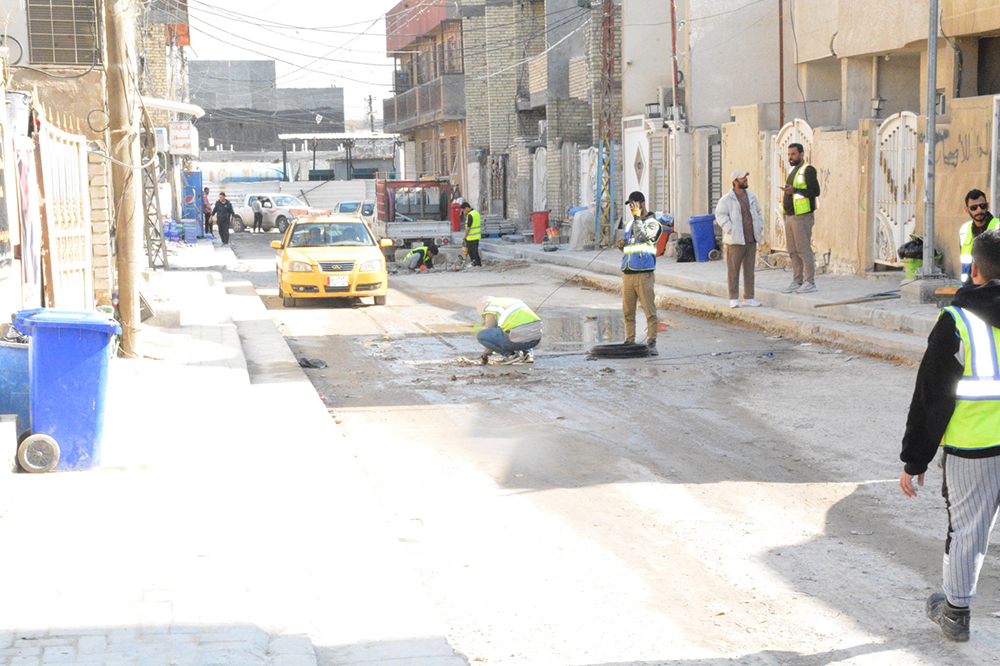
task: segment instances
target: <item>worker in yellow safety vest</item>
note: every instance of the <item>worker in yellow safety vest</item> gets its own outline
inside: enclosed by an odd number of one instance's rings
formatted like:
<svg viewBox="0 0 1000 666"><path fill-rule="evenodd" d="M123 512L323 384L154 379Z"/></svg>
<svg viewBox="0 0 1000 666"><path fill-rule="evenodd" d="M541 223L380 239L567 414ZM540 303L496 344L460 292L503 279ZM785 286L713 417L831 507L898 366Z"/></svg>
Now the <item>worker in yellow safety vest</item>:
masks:
<svg viewBox="0 0 1000 666"><path fill-rule="evenodd" d="M963 284L969 283L972 260L973 241L984 231L1000 228L1000 221L990 213L985 193L978 189L973 189L966 194L965 201L965 210L971 219L960 227L959 238L960 246L961 280Z"/></svg>
<svg viewBox="0 0 1000 666"><path fill-rule="evenodd" d="M943 494L949 518L943 564L943 591L931 595L926 602L927 617L939 625L946 637L955 641L968 641L970 634L970 608L1000 502L1000 287L1000 230L985 230L973 241L970 283L958 291L951 305L943 309L931 334L918 372L900 455L905 466L900 481L901 490L909 497L917 496L913 481L922 487L926 469L940 448L943 458Z"/></svg>
<svg viewBox="0 0 1000 666"><path fill-rule="evenodd" d="M467 202L463 202L461 206L461 214L466 223L466 233L464 239L464 244L473 266L482 266L481 259L479 253L479 243L481 236L481 214L476 210Z"/></svg>
<svg viewBox="0 0 1000 666"><path fill-rule="evenodd" d="M791 168L784 187L782 204L784 215L786 245L793 271L793 279L790 285L782 291L786 293L794 292L805 293L815 292L815 258L812 248L812 235L820 190L816 169L805 158L804 149L801 143L793 143L788 146L788 161Z"/></svg>
<svg viewBox="0 0 1000 666"><path fill-rule="evenodd" d="M542 334L541 320L524 302L513 298L487 296L480 299L477 304L477 309L483 320L483 327L477 333L477 340L486 348L481 357L481 363L486 364L491 353L500 353L503 357L499 363L508 364L517 362L533 363L534 359L531 350L539 344Z"/></svg>

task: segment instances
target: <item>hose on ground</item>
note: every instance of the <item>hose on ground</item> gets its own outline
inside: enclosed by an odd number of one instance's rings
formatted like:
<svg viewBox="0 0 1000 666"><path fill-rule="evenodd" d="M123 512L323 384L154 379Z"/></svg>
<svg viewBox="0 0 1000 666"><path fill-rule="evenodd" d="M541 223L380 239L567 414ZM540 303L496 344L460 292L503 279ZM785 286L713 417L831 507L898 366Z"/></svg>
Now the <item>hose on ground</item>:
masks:
<svg viewBox="0 0 1000 666"><path fill-rule="evenodd" d="M637 358L648 357L650 353L648 346L645 344L630 342L625 343L603 344L592 347L589 352L588 358Z"/></svg>

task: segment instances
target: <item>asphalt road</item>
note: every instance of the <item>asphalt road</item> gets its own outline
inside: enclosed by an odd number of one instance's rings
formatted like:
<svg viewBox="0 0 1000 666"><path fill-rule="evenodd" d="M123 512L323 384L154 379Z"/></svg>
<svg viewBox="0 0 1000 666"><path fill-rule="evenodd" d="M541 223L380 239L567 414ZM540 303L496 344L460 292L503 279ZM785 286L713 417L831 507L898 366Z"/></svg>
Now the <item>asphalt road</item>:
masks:
<svg viewBox="0 0 1000 666"><path fill-rule="evenodd" d="M325 360L327 369L306 371L344 432L347 446L398 527L399 538L450 628L449 642L473 663L614 665L623 664L996 664L1000 648L1000 590L996 557L987 556L968 645L949 644L923 614L924 599L938 589L946 518L936 466L917 500L906 500L898 489L898 452L915 369L662 310L658 359L588 361L583 353L592 343L623 338L619 297L562 283L541 268L511 263L474 270L391 276L387 307L329 301L286 310L277 298L270 235L238 234L236 271L253 282L296 356ZM477 297L488 294L519 297L539 309L546 331L534 365L480 367L460 362L481 352L471 333Z"/></svg>

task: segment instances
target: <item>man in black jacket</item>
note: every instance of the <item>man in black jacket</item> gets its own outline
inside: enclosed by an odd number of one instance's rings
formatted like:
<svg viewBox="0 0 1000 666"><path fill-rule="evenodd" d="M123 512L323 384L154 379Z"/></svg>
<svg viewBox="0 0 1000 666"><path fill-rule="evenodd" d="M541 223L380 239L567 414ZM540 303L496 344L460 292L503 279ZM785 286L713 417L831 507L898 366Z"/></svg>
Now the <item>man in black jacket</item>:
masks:
<svg viewBox="0 0 1000 666"><path fill-rule="evenodd" d="M218 201L215 204L212 213L215 218L218 228L221 240L223 244L228 244L229 240L230 221L234 216L234 210L231 203L227 200L224 192L220 192Z"/></svg>
<svg viewBox="0 0 1000 666"><path fill-rule="evenodd" d="M946 637L957 642L969 640L970 607L1000 501L1000 371L996 370L1000 349L997 336L1000 325L1000 231L984 231L973 243L972 283L959 290L951 306L944 309L929 337L928 346L920 366L904 434L900 458L905 464L899 485L906 496L915 497L914 477L922 487L926 469L940 447L943 451L943 493L949 520L943 566L943 592L930 595L925 608L929 618L940 625Z"/></svg>

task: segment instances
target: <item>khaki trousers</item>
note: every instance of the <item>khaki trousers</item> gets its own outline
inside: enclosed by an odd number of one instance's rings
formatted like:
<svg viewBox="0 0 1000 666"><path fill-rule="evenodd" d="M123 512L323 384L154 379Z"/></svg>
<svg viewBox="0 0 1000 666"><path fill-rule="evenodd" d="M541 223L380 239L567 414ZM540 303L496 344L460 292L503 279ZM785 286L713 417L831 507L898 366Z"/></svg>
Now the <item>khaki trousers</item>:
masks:
<svg viewBox="0 0 1000 666"><path fill-rule="evenodd" d="M744 282L743 299L754 299L755 287L755 268L757 252L757 242L751 242L743 245L730 244L725 246L728 275L728 285L729 299L734 300L738 299L741 267L743 272Z"/></svg>
<svg viewBox="0 0 1000 666"><path fill-rule="evenodd" d="M787 249L790 257L793 271L793 282L800 284L806 282L815 284L815 258L812 249L812 233L814 222L814 212L798 215L788 215L784 216Z"/></svg>
<svg viewBox="0 0 1000 666"><path fill-rule="evenodd" d="M636 273L626 273L622 275L623 309L626 338L626 342L634 342L636 335L636 316L637 302L641 303L643 309L646 315L648 340L656 340L658 319L655 303L654 286L655 282L654 271L645 271Z"/></svg>

